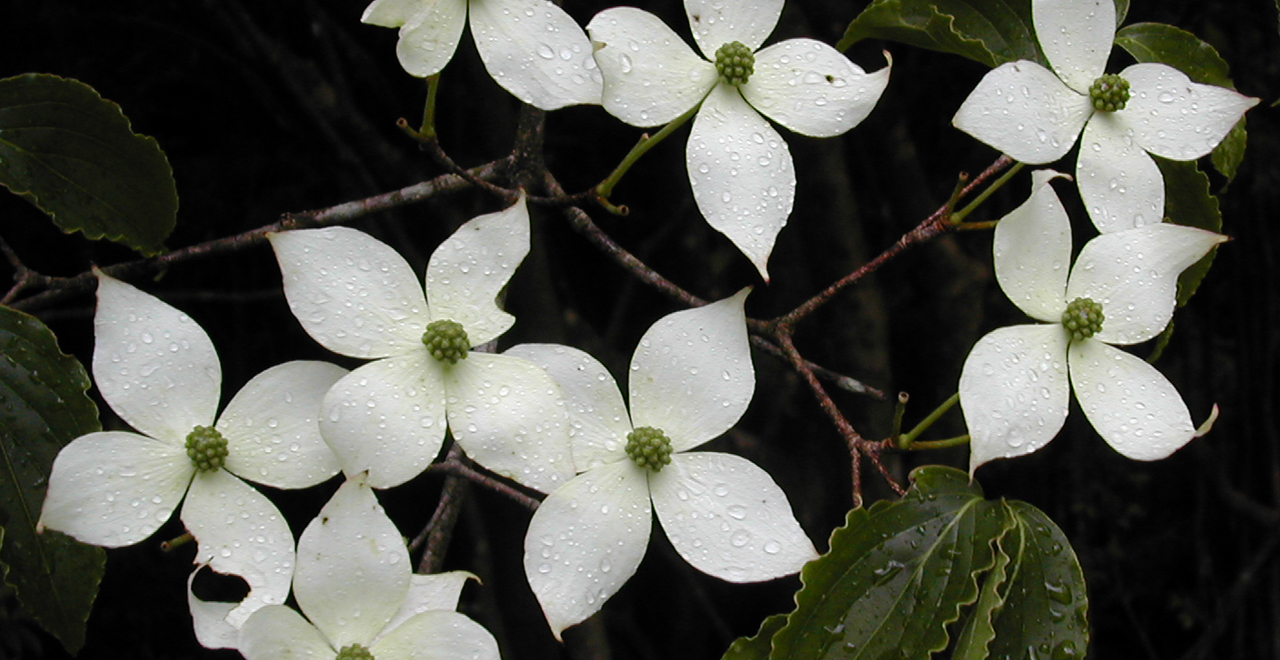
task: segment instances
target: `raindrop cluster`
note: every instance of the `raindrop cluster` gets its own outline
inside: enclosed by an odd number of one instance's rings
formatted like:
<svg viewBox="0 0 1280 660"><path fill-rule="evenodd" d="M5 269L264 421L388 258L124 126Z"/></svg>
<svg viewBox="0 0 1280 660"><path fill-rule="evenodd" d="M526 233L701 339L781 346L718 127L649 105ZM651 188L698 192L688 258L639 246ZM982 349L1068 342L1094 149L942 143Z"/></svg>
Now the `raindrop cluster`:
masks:
<svg viewBox="0 0 1280 660"><path fill-rule="evenodd" d="M462 325L452 320L442 319L430 323L423 335L422 341L431 355L438 360L451 364L455 364L460 360L465 359L470 349L468 337Z"/></svg>
<svg viewBox="0 0 1280 660"><path fill-rule="evenodd" d="M1096 302L1089 298L1082 298L1076 299L1069 303L1062 316L1062 324L1071 335L1074 341L1078 341L1092 337L1102 329L1104 318L1101 304Z"/></svg>
<svg viewBox="0 0 1280 660"><path fill-rule="evenodd" d="M228 455L228 447L227 440L215 428L208 426L197 426L188 435L186 441L186 453L199 471L206 472L222 468Z"/></svg>
<svg viewBox="0 0 1280 660"><path fill-rule="evenodd" d="M369 649L359 644L351 644L340 649L334 660L374 660L374 656Z"/></svg>
<svg viewBox="0 0 1280 660"><path fill-rule="evenodd" d="M659 471L671 462L672 447L670 439L659 429L651 427L640 427L633 430L627 437L626 453L630 459L642 468L655 472Z"/></svg>
<svg viewBox="0 0 1280 660"><path fill-rule="evenodd" d="M1112 112L1124 109L1130 97L1130 86L1128 81L1115 74L1105 74L1093 82L1090 88L1089 93L1094 108L1099 111Z"/></svg>
<svg viewBox="0 0 1280 660"><path fill-rule="evenodd" d="M754 55L748 47L739 41L732 41L721 46L716 52L715 65L721 80L730 85L737 86L745 84L754 72Z"/></svg>

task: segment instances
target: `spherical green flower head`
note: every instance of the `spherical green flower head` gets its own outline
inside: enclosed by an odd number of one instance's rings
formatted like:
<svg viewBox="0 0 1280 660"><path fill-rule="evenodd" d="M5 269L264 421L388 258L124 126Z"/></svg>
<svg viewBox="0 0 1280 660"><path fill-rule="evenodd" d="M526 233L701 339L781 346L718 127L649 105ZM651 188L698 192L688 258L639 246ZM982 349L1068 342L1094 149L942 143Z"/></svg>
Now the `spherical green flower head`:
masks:
<svg viewBox="0 0 1280 660"><path fill-rule="evenodd" d="M455 364L460 360L465 359L470 349L468 337L462 325L451 320L443 319L430 323L422 337L422 341L427 348L429 353L438 360L451 364Z"/></svg>
<svg viewBox="0 0 1280 660"><path fill-rule="evenodd" d="M374 660L374 656L369 649L359 644L351 644L341 649L334 660Z"/></svg>
<svg viewBox="0 0 1280 660"><path fill-rule="evenodd" d="M1102 329L1104 317L1101 304L1087 298L1078 298L1069 303L1062 316L1062 324L1071 335L1074 341L1078 341L1092 337Z"/></svg>
<svg viewBox="0 0 1280 660"><path fill-rule="evenodd" d="M754 55L750 49L739 41L733 41L723 45L716 51L715 64L721 80L731 85L738 86L746 83L754 71Z"/></svg>
<svg viewBox="0 0 1280 660"><path fill-rule="evenodd" d="M199 471L206 472L218 469L224 466L228 451L227 440L213 427L197 426L186 438L186 453Z"/></svg>
<svg viewBox="0 0 1280 660"><path fill-rule="evenodd" d="M640 427L633 430L627 437L626 453L632 461L642 468L657 472L671 462L672 447L670 439L659 429L648 427Z"/></svg>
<svg viewBox="0 0 1280 660"><path fill-rule="evenodd" d="M1090 88L1090 98L1095 109L1099 111L1112 112L1124 109L1130 97L1130 86L1128 81L1115 74L1105 74L1094 81Z"/></svg>

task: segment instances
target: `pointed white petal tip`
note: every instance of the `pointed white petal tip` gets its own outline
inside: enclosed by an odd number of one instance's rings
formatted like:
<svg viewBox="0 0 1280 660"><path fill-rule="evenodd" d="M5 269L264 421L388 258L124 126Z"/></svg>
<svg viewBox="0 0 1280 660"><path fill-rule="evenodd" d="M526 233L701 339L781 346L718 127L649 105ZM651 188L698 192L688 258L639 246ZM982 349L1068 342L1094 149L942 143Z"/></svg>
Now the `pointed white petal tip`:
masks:
<svg viewBox="0 0 1280 660"><path fill-rule="evenodd" d="M1201 437L1209 433L1218 418L1220 410L1218 405L1215 403L1212 408L1208 418L1195 431L1192 437L1197 438Z"/></svg>

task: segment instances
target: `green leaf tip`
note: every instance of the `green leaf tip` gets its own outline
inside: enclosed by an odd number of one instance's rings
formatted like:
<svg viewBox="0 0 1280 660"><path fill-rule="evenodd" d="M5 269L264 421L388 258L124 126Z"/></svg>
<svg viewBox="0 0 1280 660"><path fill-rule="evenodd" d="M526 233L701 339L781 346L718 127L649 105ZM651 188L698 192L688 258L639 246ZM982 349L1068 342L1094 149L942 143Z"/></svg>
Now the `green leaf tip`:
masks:
<svg viewBox="0 0 1280 660"><path fill-rule="evenodd" d="M153 138L133 133L130 123L118 105L101 97L93 88L81 82L46 74L26 74L0 80L0 183L48 214L63 232L81 231L90 239L108 238L148 255L160 253L175 224L178 202L173 174L165 154Z"/></svg>

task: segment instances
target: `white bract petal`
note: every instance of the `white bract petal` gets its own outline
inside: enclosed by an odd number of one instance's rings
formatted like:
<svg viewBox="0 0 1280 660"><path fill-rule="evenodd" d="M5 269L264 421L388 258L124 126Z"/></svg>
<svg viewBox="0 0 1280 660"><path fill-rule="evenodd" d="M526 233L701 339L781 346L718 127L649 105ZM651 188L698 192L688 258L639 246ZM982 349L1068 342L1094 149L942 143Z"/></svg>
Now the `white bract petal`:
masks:
<svg viewBox="0 0 1280 660"><path fill-rule="evenodd" d="M860 123L870 114L888 84L891 63L870 75L829 45L810 39L791 39L770 46L755 54L754 72L741 88L743 95L757 111L792 131L814 137L829 137L842 134Z"/></svg>
<svg viewBox="0 0 1280 660"><path fill-rule="evenodd" d="M952 121L954 126L1019 161L1031 164L1051 163L1061 157L1071 148L1094 109L1087 94L1082 94L1065 85L1054 73L1034 62L1023 60L1004 64L987 73L966 99Z"/></svg>
<svg viewBox="0 0 1280 660"><path fill-rule="evenodd" d="M621 394L612 376L602 364L586 352L567 346L547 344L521 344L508 349L504 355L525 359L543 368L558 385L564 399L569 420L569 436L576 471L584 471L626 458L625 445L632 426Z"/></svg>
<svg viewBox="0 0 1280 660"><path fill-rule="evenodd" d="M1197 435L1185 403L1170 382L1146 361L1095 340L1086 340L1072 344L1069 356L1071 379L1075 393L1087 418L1102 438L1121 454L1136 460L1157 460L1167 457Z"/></svg>
<svg viewBox="0 0 1280 660"><path fill-rule="evenodd" d="M411 76L424 77L439 73L451 59L461 39L467 13L467 0L441 0L426 2L419 0L376 0L366 8L361 19L363 23L400 29L396 52L401 65Z"/></svg>
<svg viewBox="0 0 1280 660"><path fill-rule="evenodd" d="M470 660L499 660L500 656L498 645L492 634L479 624L464 615L449 611L429 611L414 616L375 642L369 649L373 657L379 660L452 660L464 658Z"/></svg>
<svg viewBox="0 0 1280 660"><path fill-rule="evenodd" d="M98 282L98 304L94 319L95 341L93 360L94 381L103 397L115 412L132 427L145 435L181 446L194 426L213 424L220 395L221 373L218 357L206 333L188 316L154 297L96 270Z"/></svg>
<svg viewBox="0 0 1280 660"><path fill-rule="evenodd" d="M771 33L776 25L784 4L784 0L685 0L685 8L695 40L706 59L714 61L717 49L727 43L738 41L753 51L757 50Z"/></svg>
<svg viewBox="0 0 1280 660"><path fill-rule="evenodd" d="M1058 322L1066 304L1063 298L1068 277L1071 252L1071 235L1069 217L1049 182L1054 178L1067 176L1051 170L1035 171L1032 194L1026 202L1000 220L994 232L993 245L995 273L998 283L1007 296L1027 315L1044 322Z"/></svg>
<svg viewBox="0 0 1280 660"><path fill-rule="evenodd" d="M111 431L91 433L75 439L59 452L54 462L38 526L63 532L82 542L107 547L119 547L134 544L147 538L169 519L185 493L195 470L183 447L132 433Z"/></svg>
<svg viewBox="0 0 1280 660"><path fill-rule="evenodd" d="M293 361L268 369L251 379L229 403L215 426L228 442L227 470L247 480L279 488L303 488L313 486L337 474L340 468L336 457L321 436L319 422L323 396L348 371L330 363L314 361Z"/></svg>
<svg viewBox="0 0 1280 660"><path fill-rule="evenodd" d="M378 360L360 367L336 382L323 399L320 421L321 432L348 477L368 471L368 484L378 488L389 488L403 483L421 473L439 455L446 429L446 398L443 365L422 348L406 355Z"/></svg>
<svg viewBox="0 0 1280 660"><path fill-rule="evenodd" d="M672 452L680 452L700 445L727 431L744 413L754 392L755 382L743 305L751 288L746 288L729 298L697 308L675 312L660 319L643 336L632 358L629 385L632 417L635 427L652 427L662 430L672 442Z"/></svg>
<svg viewBox="0 0 1280 660"><path fill-rule="evenodd" d="M444 573L424 575L416 574L411 575L410 587L400 608L385 627L382 634L386 635L408 619L424 612L439 610L452 611L456 609L463 587L469 579L479 581L478 576L466 571L452 571Z"/></svg>
<svg viewBox="0 0 1280 660"><path fill-rule="evenodd" d="M1067 416L1069 399L1068 371L1066 358L1069 336L1061 325L1021 325L998 329L981 338L970 352L963 365L959 388L960 403L970 434L970 472L990 460L1024 455L1035 451L1048 444L1060 430Z"/></svg>
<svg viewBox="0 0 1280 660"><path fill-rule="evenodd" d="M688 174L697 206L710 225L730 239L753 263L764 279L768 281L767 262L778 234L785 224L793 207L796 183L794 165L787 145L769 123L745 101L737 89L721 83L712 89L695 118L686 149Z"/></svg>
<svg viewBox="0 0 1280 660"><path fill-rule="evenodd" d="M444 369L447 393L447 418L454 438L466 453L480 465L529 487L544 492L551 492L571 479L575 473L568 435L568 422L559 388L547 373L531 362L510 356L473 352L465 360Z"/></svg>
<svg viewBox="0 0 1280 660"><path fill-rule="evenodd" d="M243 578L249 587L248 596L226 614L225 622L235 629L240 628L249 616L264 606L283 604L288 595L295 561L293 537L288 525L277 509L265 496L223 469L196 474L181 513L182 521L199 545L195 564L209 567L216 572ZM224 630L210 639L200 639L203 646L221 649L234 643L234 637ZM197 631L211 628L197 625ZM208 614L209 610L201 608L200 614ZM189 592L189 599L196 598Z"/></svg>
<svg viewBox="0 0 1280 660"><path fill-rule="evenodd" d="M601 97L601 76L592 57L592 47L581 27L562 9L547 0L482 0L470 3L470 22L477 49L486 68L498 84L522 101L544 110L552 110L574 104L599 104Z"/></svg>
<svg viewBox="0 0 1280 660"><path fill-rule="evenodd" d="M1077 182L1081 198L1089 215L1100 232L1118 231L1160 222L1163 218L1165 193L1163 177L1157 165L1137 143L1119 113L1097 113L1086 126L1079 151L1077 167Z"/></svg>
<svg viewBox="0 0 1280 660"><path fill-rule="evenodd" d="M524 543L524 568L530 585L542 608L553 633L558 640L563 630L584 620L596 612L633 575L645 552L651 530L652 518L646 472L627 459L585 472L550 494L533 514Z"/></svg>
<svg viewBox="0 0 1280 660"><path fill-rule="evenodd" d="M379 504L370 486L359 476L345 482L299 537L297 566L294 579L294 594L302 611L337 649L356 642L367 647L397 612L409 589L411 570L408 553L400 533Z"/></svg>
<svg viewBox="0 0 1280 660"><path fill-rule="evenodd" d="M1056 73L1066 84L1081 94L1088 94L1091 84L1102 75L1113 44L1116 23L1115 0L1032 0L1032 16L1036 34L1041 47Z"/></svg>
<svg viewBox="0 0 1280 660"><path fill-rule="evenodd" d="M514 205L500 212L478 216L466 222L438 247L430 258L425 275L425 287L430 321L451 320L462 325L472 346L478 346L496 338L514 324L515 318L498 307L497 298L529 251L529 217L525 201L522 195Z"/></svg>
<svg viewBox="0 0 1280 660"><path fill-rule="evenodd" d="M246 622L240 632L238 650L248 660L279 660L287 658L326 658L337 653L322 633L293 609L283 606L268 606L257 611Z"/></svg>
<svg viewBox="0 0 1280 660"><path fill-rule="evenodd" d="M701 58L672 30L653 14L630 7L618 7L605 10L595 15L586 28L594 46L594 57L603 76L602 104L609 113L631 125L645 127L665 124L695 107L716 83L718 76L714 64Z"/></svg>
<svg viewBox="0 0 1280 660"><path fill-rule="evenodd" d="M193 585L196 575L202 569L198 568L189 575L187 582L187 599L196 638L201 645L207 648L234 648L238 646L241 627L232 625L226 618L229 613L238 607L238 603L202 600L194 594Z"/></svg>
<svg viewBox="0 0 1280 660"><path fill-rule="evenodd" d="M1226 240L1226 236L1195 228L1163 223L1123 231L1099 235L1087 243L1077 258L1066 292L1067 301L1085 297L1101 304L1105 319L1094 339L1111 344L1135 344L1152 338L1164 330L1173 315L1178 278L1181 272L1201 258L1216 245Z"/></svg>
<svg viewBox="0 0 1280 660"><path fill-rule="evenodd" d="M699 452L672 455L672 463L649 477L654 510L674 548L691 565L704 573L731 582L758 582L796 573L818 554L794 517L786 496L767 473L746 459L728 454Z"/></svg>
<svg viewBox="0 0 1280 660"><path fill-rule="evenodd" d="M326 348L340 354L364 358L383 357L402 353L419 342L427 324L427 309L421 285L408 264L395 250L365 233L345 227L332 227L324 229L287 231L268 235L281 267L285 294L292 312L310 336Z"/></svg>
<svg viewBox="0 0 1280 660"><path fill-rule="evenodd" d="M1127 67L1120 75L1131 84L1131 97L1125 109L1116 113L1126 127L1133 131L1135 141L1146 151L1162 157L1180 161L1191 160L1206 155L1216 148L1247 110L1258 103L1259 99L1245 96L1233 90L1216 86L1194 83L1181 71L1162 64L1146 63Z"/></svg>

